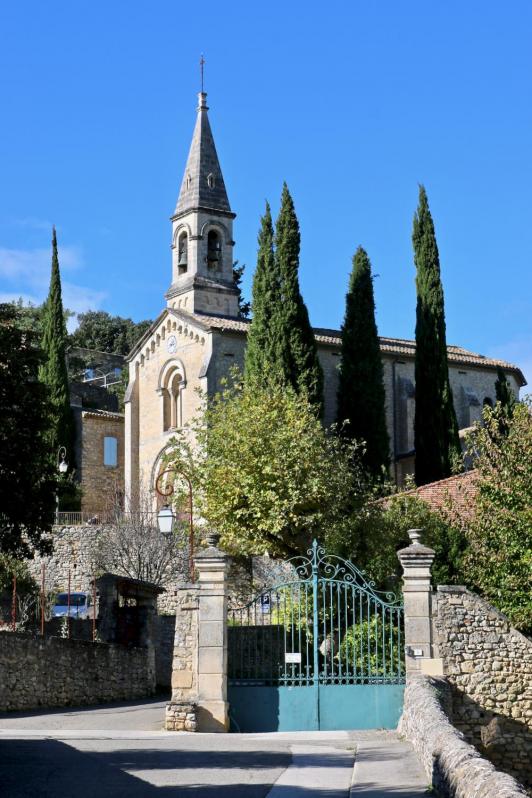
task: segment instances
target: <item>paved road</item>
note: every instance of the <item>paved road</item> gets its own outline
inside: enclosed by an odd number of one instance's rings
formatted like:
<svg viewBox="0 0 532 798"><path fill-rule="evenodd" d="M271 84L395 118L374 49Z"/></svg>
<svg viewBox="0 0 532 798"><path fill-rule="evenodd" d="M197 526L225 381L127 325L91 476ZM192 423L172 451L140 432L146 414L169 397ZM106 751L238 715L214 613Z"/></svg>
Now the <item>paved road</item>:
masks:
<svg viewBox="0 0 532 798"><path fill-rule="evenodd" d="M316 732L254 735L250 734L215 735L168 733L160 730L165 702L144 702L133 705L115 705L82 710L0 714L0 795L4 798L142 798L340 798L418 798L426 793L426 780L410 748L389 732Z"/></svg>

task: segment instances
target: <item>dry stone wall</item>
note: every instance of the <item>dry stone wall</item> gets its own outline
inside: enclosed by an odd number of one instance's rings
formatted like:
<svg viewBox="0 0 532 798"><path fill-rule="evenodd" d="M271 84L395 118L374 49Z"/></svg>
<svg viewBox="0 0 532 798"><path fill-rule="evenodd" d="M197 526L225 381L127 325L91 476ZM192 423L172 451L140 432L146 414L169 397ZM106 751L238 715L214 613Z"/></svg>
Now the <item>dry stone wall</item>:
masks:
<svg viewBox="0 0 532 798"><path fill-rule="evenodd" d="M199 631L198 627L199 591L197 584L188 584L181 587L178 591L176 599L176 610L172 673L171 677L172 699L166 710L166 729L170 731L196 731L196 711L194 698L197 694L198 688L198 649Z"/></svg>
<svg viewBox="0 0 532 798"><path fill-rule="evenodd" d="M0 632L0 711L35 709L39 707L54 707L87 705L152 696L155 691L155 671L152 653L148 648L133 648L58 638L39 638L11 632Z"/></svg>
<svg viewBox="0 0 532 798"><path fill-rule="evenodd" d="M68 575L70 570L71 582L71 589L85 592L90 590L90 583L95 575L95 555L98 539L101 533L101 527L89 525L81 526L54 526L52 534L53 552L51 556L41 557L37 555L27 563L31 574L40 586L41 578L41 567L44 562L46 569L46 586L48 590L58 589L66 590L68 583Z"/></svg>
<svg viewBox="0 0 532 798"><path fill-rule="evenodd" d="M439 586L436 596L434 619L434 629L438 652L444 663L444 672L450 683L453 695L453 724L464 733L468 741L474 745L495 764L523 782L528 789L532 789L532 641L512 628L506 617L478 596L459 586Z"/></svg>
<svg viewBox="0 0 532 798"><path fill-rule="evenodd" d="M409 676L405 690L403 714L398 729L412 744L424 768L429 782L441 798L523 798L527 794L523 786L511 776L496 770L494 765L482 756L451 723L447 713L451 712L452 700L451 688L445 679L436 679L417 674Z"/></svg>

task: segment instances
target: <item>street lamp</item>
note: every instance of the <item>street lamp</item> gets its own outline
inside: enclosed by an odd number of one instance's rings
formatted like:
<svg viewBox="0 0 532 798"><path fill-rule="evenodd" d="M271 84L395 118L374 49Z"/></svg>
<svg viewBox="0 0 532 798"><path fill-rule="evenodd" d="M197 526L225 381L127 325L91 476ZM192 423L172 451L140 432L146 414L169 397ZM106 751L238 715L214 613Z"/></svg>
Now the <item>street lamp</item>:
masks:
<svg viewBox="0 0 532 798"><path fill-rule="evenodd" d="M56 464L58 472L62 475L66 474L68 470L68 464L66 461L66 449L64 446L60 446L57 451ZM59 493L60 492L56 491L56 524L60 523L59 522Z"/></svg>
<svg viewBox="0 0 532 798"><path fill-rule="evenodd" d="M65 474L68 470L68 464L66 461L66 447L62 446L58 448L57 457L57 469L61 474Z"/></svg>
<svg viewBox="0 0 532 798"><path fill-rule="evenodd" d="M162 535L166 537L170 536L172 532L172 529L175 518L174 514L172 511L171 507L166 504L159 511L157 516L159 529Z"/></svg>
<svg viewBox="0 0 532 798"><path fill-rule="evenodd" d="M187 474L175 468L170 468L160 473L156 480L155 487L158 494L166 499L174 494L173 480L165 482L164 478L168 475L180 476L185 480L188 486L189 498L189 574L192 582L194 579L194 567L193 563L194 543L193 504L192 484ZM171 534L172 529L175 517L170 506L166 503L160 510L157 517L159 529L163 535L167 535Z"/></svg>

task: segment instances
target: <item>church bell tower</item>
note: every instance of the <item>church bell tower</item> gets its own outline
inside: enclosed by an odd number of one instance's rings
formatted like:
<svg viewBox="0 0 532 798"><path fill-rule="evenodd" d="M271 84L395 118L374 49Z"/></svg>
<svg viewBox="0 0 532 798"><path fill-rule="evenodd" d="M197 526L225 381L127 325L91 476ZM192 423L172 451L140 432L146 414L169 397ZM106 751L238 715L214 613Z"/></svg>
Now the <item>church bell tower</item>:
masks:
<svg viewBox="0 0 532 798"><path fill-rule="evenodd" d="M238 317L238 292L233 279L233 247L232 228L235 215L231 210L209 121L206 93L202 91L198 96L197 118L187 162L176 207L172 218L172 282L165 296L168 306L192 313Z"/></svg>

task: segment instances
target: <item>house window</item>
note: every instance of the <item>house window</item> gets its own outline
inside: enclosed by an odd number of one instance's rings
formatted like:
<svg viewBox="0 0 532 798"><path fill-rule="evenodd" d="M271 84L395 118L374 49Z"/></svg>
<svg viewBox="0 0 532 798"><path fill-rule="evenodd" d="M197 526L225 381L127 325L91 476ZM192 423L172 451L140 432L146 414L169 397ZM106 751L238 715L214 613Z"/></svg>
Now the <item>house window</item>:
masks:
<svg viewBox="0 0 532 798"><path fill-rule="evenodd" d="M118 442L116 437L106 436L104 438L104 466L112 467L116 467L118 464Z"/></svg>

